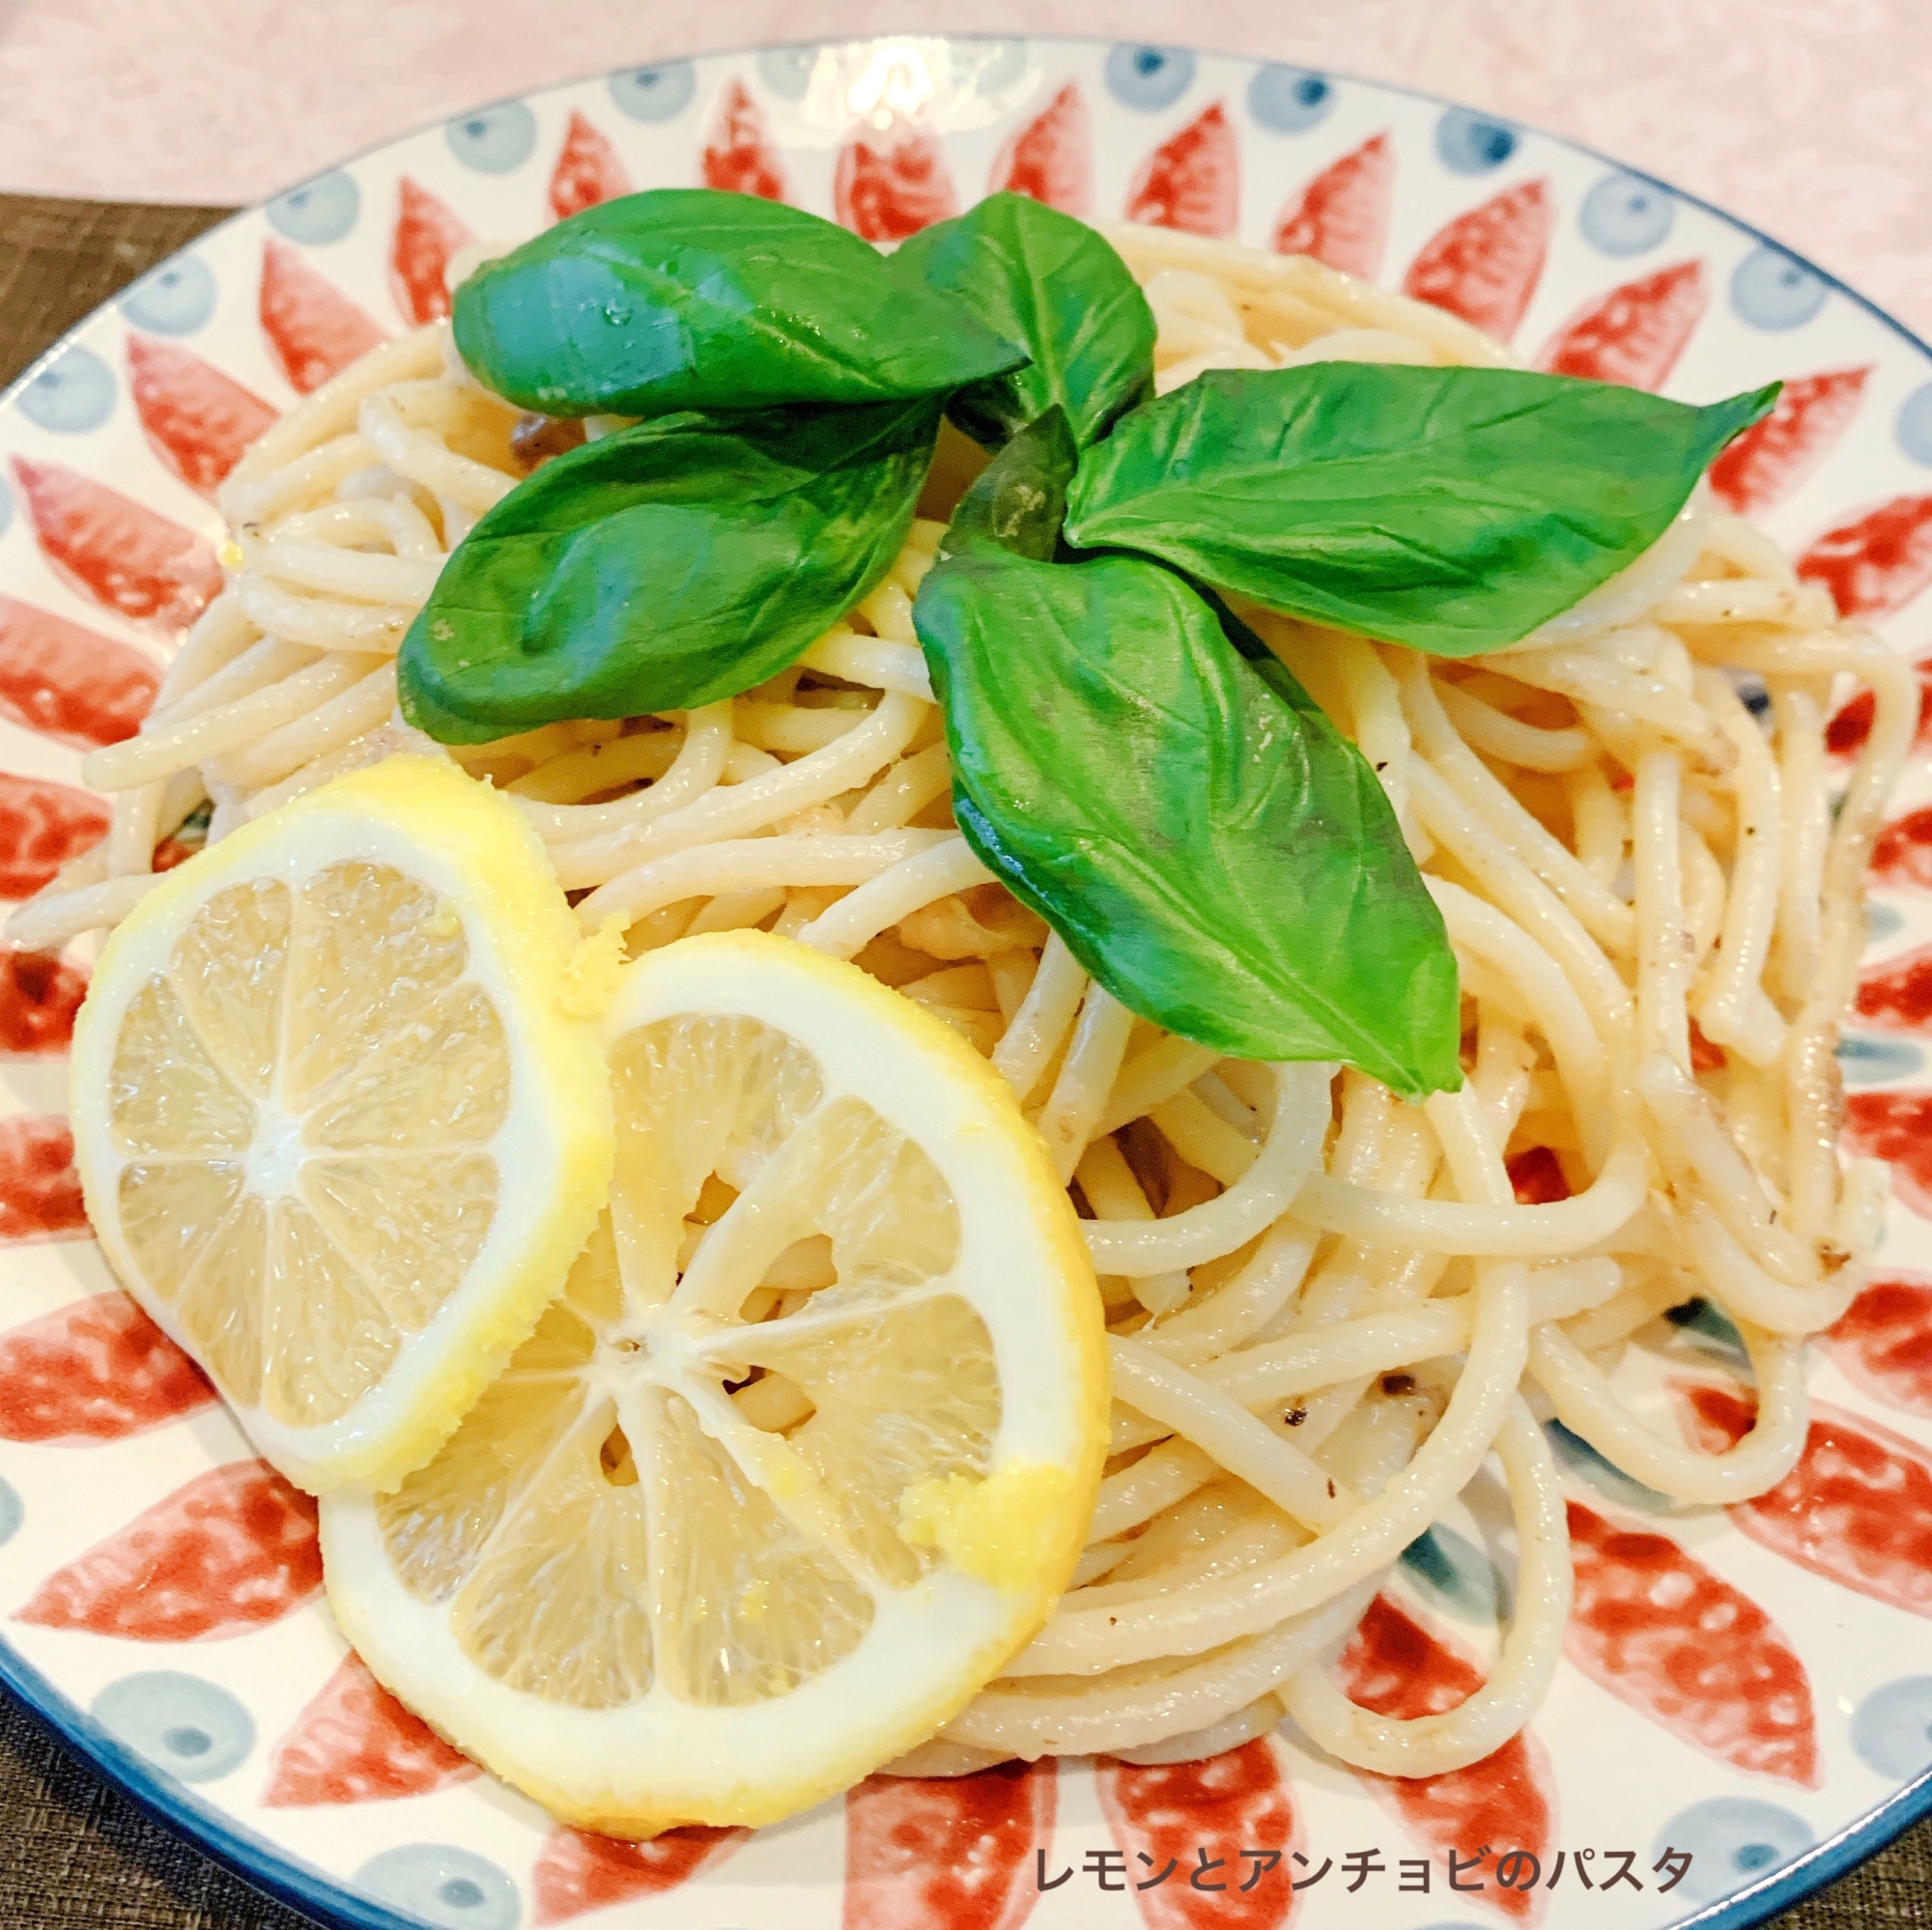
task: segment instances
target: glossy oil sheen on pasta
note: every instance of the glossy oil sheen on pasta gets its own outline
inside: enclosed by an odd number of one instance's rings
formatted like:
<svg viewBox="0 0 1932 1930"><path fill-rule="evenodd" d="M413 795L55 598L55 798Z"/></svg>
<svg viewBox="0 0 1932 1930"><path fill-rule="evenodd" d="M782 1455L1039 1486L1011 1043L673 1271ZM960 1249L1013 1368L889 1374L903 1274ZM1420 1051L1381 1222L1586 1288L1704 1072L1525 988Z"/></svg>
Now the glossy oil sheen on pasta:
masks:
<svg viewBox="0 0 1932 1930"><path fill-rule="evenodd" d="M761 925L856 961L959 1030L1008 1078L1076 1194L1106 1302L1115 1389L1112 1456L1075 1584L1031 1647L905 1768L934 1774L1052 1751L1111 1751L1152 1762L1208 1754L1292 1717L1319 1745L1359 1767L1421 1776L1482 1758L1528 1718L1556 1666L1571 1583L1562 1504L1540 1416L1551 1414L1634 1478L1683 1501L1720 1504L1764 1491L1793 1465L1806 1430L1800 1346L1848 1304L1883 1195L1872 1170L1839 1164L1834 1042L1862 937L1861 871L1918 710L1908 671L1879 640L1844 624L1766 538L1699 494L1648 555L1516 648L1459 665L1244 610L1379 773L1447 923L1463 975L1465 1086L1414 1108L1352 1071L1229 1061L1135 1019L987 875L952 824L946 749L910 610L942 525L922 520L885 582L792 668L755 691L686 714L568 724L446 753L395 720L394 651L451 547L519 479L515 411L473 383L436 326L371 353L273 426L223 486L231 579L189 637L140 736L92 755L87 777L117 796L110 839L16 915L10 935L41 947L114 922L149 887L156 840L211 803L210 837L398 748L449 756L518 799L591 932L621 914L635 953L692 933ZM1500 363L1503 353L1457 321L1303 262L1132 228L1113 233L1156 310L1163 390L1205 369L1341 358ZM1401 1722L1347 1702L1324 1668L1385 1573L1494 1452L1517 1516L1515 1612L1486 1687L1449 1714ZM609 1256L593 1243L570 1290L472 1428L577 1447L543 1478L582 1483L600 1547L621 1545L637 1502L609 1415L586 1412L566 1369L595 1334ZM1693 1452L1655 1425L1645 1347L1662 1311L1703 1294L1735 1321L1757 1377L1757 1424L1725 1454ZM487 1588L425 1475L384 1505L412 1590L471 1595L464 1637L486 1667L517 1580ZM683 1663L614 1626L537 1692L601 1705ZM880 1343L929 1353L952 1451L971 1456L973 1336L925 1330ZM1870 689L1876 722L1834 812L1822 726L1836 685ZM742 1678L772 1693L794 1666L777 1615ZM699 1430L686 1427L690 1484L725 1480ZM1542 1202L1519 1204L1509 1165L1529 1160Z"/></svg>

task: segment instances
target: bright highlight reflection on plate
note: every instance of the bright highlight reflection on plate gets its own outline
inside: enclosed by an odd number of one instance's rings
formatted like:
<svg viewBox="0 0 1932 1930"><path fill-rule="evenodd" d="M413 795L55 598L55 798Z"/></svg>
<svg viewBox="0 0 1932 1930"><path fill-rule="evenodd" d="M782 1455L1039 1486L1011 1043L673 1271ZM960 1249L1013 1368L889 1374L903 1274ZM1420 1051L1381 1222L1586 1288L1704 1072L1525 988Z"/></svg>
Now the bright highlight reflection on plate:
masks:
<svg viewBox="0 0 1932 1930"><path fill-rule="evenodd" d="M819 47L813 55L797 116L807 128L841 138L850 135L854 121L882 132L914 124L928 131L958 133L995 125L1038 88L1038 74L1024 42L894 36L868 42Z"/></svg>

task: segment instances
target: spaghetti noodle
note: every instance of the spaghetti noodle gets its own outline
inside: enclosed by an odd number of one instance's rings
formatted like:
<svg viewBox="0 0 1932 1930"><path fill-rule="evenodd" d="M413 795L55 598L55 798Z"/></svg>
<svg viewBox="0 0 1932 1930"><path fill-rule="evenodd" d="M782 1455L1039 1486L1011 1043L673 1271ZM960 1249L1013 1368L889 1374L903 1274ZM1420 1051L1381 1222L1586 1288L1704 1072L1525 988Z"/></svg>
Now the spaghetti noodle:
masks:
<svg viewBox="0 0 1932 1930"><path fill-rule="evenodd" d="M1478 663L1447 663L1252 610L1243 612L1378 769L1446 922L1463 975L1465 1085L1411 1108L1358 1072L1231 1061L1136 1019L987 873L952 823L946 749L911 610L943 525L921 520L884 582L794 667L750 694L682 714L570 724L446 752L397 720L394 652L452 547L522 474L518 412L469 377L438 325L373 351L273 425L223 486L228 584L190 632L139 735L90 755L85 777L116 799L109 837L14 917L12 939L43 950L113 923L154 884L156 844L205 815L208 838L400 748L448 757L521 802L589 931L621 917L634 951L694 933L762 925L854 960L946 1020L993 1060L1044 1137L1082 1211L1107 1308L1115 1389L1113 1451L1074 1588L1008 1672L901 1769L935 1774L1049 1751L1110 1751L1154 1762L1212 1753L1291 1717L1320 1746L1361 1768L1422 1776L1480 1759L1528 1719L1556 1666L1571 1585L1561 1496L1539 1413L1553 1415L1629 1475L1684 1502L1732 1502L1775 1485L1804 1440L1802 1343L1845 1308L1883 1205L1882 1174L1838 1162L1834 1040L1862 940L1861 869L1918 711L1906 667L1797 577L1771 542L1700 494L1648 554L1539 633ZM1151 229L1111 236L1156 310L1163 391L1206 369L1339 358L1498 364L1503 352L1457 320L1321 268ZM1495 1453L1516 1518L1516 1605L1488 1686L1450 1713L1400 1722L1348 1703L1324 1667L1391 1566ZM1666 1439L1642 1410L1639 1335L1664 1310L1701 1294L1735 1321L1757 1377L1757 1425L1722 1455ZM1848 683L1872 692L1875 722L1833 815L1823 722ZM1520 1204L1510 1168L1528 1157L1551 1197Z"/></svg>

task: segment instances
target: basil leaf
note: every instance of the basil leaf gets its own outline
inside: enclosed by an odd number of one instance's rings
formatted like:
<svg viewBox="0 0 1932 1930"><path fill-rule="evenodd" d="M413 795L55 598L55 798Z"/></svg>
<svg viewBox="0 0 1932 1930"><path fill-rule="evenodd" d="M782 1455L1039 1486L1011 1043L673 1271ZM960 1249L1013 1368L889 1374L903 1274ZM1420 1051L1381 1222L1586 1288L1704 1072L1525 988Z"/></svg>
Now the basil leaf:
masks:
<svg viewBox="0 0 1932 1930"><path fill-rule="evenodd" d="M857 236L813 214L758 197L702 188L652 190L595 205L477 270L454 294L453 321L457 349L477 379L519 405L555 414L652 415L688 409L752 409L811 401L856 404L942 393L1019 365L1023 353L985 330L966 303L894 276L885 259Z"/></svg>
<svg viewBox="0 0 1932 1930"><path fill-rule="evenodd" d="M1050 562L1057 553L1069 485L1079 458L1064 410L1056 404L1018 434L971 486L955 509L939 547L940 559L988 551Z"/></svg>
<svg viewBox="0 0 1932 1930"><path fill-rule="evenodd" d="M932 450L941 406L929 399L846 410L801 409L722 419L693 415L660 418L602 439L546 464L486 514L452 555L403 642L399 669L404 715L441 742L480 742L557 719L621 717L701 704L748 689L781 670L874 585L901 548Z"/></svg>
<svg viewBox="0 0 1932 1930"><path fill-rule="evenodd" d="M1121 255L1093 228L1028 197L1004 190L981 201L966 213L915 234L892 257L899 276L961 298L994 334L1027 347L1031 364L962 387L948 406L953 423L976 440L996 448L1056 403L1065 408L1075 440L1083 446L1104 435L1118 416L1153 394L1154 316Z"/></svg>
<svg viewBox="0 0 1932 1930"><path fill-rule="evenodd" d="M1138 1014L1228 1054L1265 1060L1343 1058L1409 1095L1460 1085L1458 976L1439 914L1422 884L1377 777L1279 664L1251 665L1234 650L1208 604L1165 568L1124 556L1064 565L979 550L934 566L921 586L914 616L944 709L953 771L955 817L971 846L1017 896L1043 915L1098 980Z"/></svg>
<svg viewBox="0 0 1932 1930"><path fill-rule="evenodd" d="M1777 384L1698 409L1621 386L1512 371L1329 362L1283 370L1209 372L1132 414L1084 459L1070 495L1067 539L1081 546L1134 549L1291 615L1449 657L1467 657L1516 642L1634 560L1663 532L1711 461L1736 434L1770 412Z"/></svg>

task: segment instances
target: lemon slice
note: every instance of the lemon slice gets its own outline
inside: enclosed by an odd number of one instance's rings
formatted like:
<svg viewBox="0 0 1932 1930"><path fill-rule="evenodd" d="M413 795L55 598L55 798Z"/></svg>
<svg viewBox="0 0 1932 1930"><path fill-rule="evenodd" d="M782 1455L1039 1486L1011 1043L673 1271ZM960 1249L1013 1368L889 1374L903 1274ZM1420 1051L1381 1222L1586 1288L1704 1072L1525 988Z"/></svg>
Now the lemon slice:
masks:
<svg viewBox="0 0 1932 1930"><path fill-rule="evenodd" d="M612 1143L608 1080L594 1024L566 1015L557 1001L577 928L539 845L509 803L446 764L401 757L342 779L240 830L181 866L144 900L105 946L75 1028L70 1099L76 1158L91 1220L111 1263L133 1296L212 1376L265 1457L305 1489L391 1485L434 1452L528 1333L580 1250L606 1197Z"/></svg>
<svg viewBox="0 0 1932 1930"><path fill-rule="evenodd" d="M531 1338L434 1461L386 1497L332 1496L322 1511L325 1574L341 1630L385 1685L460 1747L569 1821L631 1837L683 1823L763 1825L846 1787L948 1720L1037 1630L1069 1578L1091 1514L1106 1435L1100 1299L1068 1200L1003 1082L943 1024L860 972L786 940L749 931L690 939L626 967L605 1024L619 1126L611 1209Z"/></svg>

